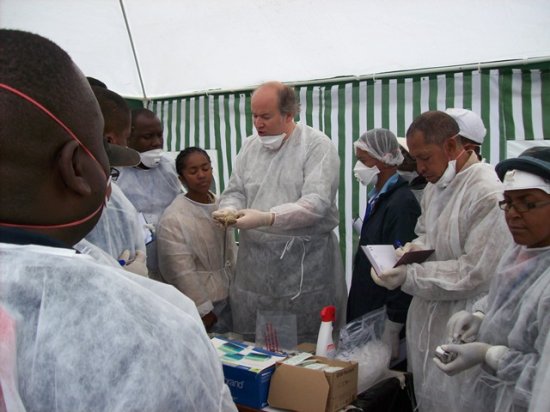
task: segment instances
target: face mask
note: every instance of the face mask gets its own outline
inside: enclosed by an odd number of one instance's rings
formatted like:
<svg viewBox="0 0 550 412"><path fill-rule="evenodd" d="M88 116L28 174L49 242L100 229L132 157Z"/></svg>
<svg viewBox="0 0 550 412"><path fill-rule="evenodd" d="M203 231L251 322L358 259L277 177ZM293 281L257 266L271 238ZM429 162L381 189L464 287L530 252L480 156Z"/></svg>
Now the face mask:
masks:
<svg viewBox="0 0 550 412"><path fill-rule="evenodd" d="M415 179L418 175L418 173L414 171L403 171L397 170L397 173L405 180L409 183Z"/></svg>
<svg viewBox="0 0 550 412"><path fill-rule="evenodd" d="M151 150L144 152L140 153L141 161L142 164L148 168L155 168L159 166L163 151L162 149L153 149L155 150Z"/></svg>
<svg viewBox="0 0 550 412"><path fill-rule="evenodd" d="M459 157L466 151L462 150L458 156L454 159L449 161L446 170L440 178L435 184L439 189L445 189L449 185L456 175L456 162Z"/></svg>
<svg viewBox="0 0 550 412"><path fill-rule="evenodd" d="M0 226L21 228L44 229L57 229L78 226L91 219L99 213L100 213L107 202L111 192L111 180L107 175L101 164L91 152L80 140L72 130L63 122L50 111L40 103L31 97L17 89L3 83L0 83L0 88L12 93L17 96L27 101L49 117L55 122L74 140L79 144L83 151L95 161L105 175L105 197L104 202L100 203L99 207L87 216L81 219L61 224L44 225L24 224L17 224L0 222Z"/></svg>
<svg viewBox="0 0 550 412"><path fill-rule="evenodd" d="M286 135L286 133L281 133L283 134L275 135L259 136L260 140L264 147L270 150L276 150L280 148Z"/></svg>
<svg viewBox="0 0 550 412"><path fill-rule="evenodd" d="M360 161L357 162L353 170L355 176L359 182L366 186L370 184L376 185L378 177L378 175L380 172L376 166L372 167L368 167Z"/></svg>

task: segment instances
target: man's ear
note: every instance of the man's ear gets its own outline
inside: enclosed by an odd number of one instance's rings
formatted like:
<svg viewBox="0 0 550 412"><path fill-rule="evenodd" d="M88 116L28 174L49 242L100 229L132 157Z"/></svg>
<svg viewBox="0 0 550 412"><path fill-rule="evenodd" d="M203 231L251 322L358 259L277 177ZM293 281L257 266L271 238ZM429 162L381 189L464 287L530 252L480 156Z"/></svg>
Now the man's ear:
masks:
<svg viewBox="0 0 550 412"><path fill-rule="evenodd" d="M58 167L62 178L66 186L78 194L83 196L87 196L91 194L92 190L87 178L83 175L83 171L79 156L80 148L79 144L75 140L70 140L62 147L58 161Z"/></svg>
<svg viewBox="0 0 550 412"><path fill-rule="evenodd" d="M447 138L444 142L443 146L447 154L452 156L453 154L457 154L458 147L457 143L456 138Z"/></svg>
<svg viewBox="0 0 550 412"><path fill-rule="evenodd" d="M108 133L104 136L108 143L113 144L117 144L115 143L115 139L112 134L112 133Z"/></svg>
<svg viewBox="0 0 550 412"><path fill-rule="evenodd" d="M290 123L294 121L294 116L290 113L286 113L284 117L285 117L285 123Z"/></svg>

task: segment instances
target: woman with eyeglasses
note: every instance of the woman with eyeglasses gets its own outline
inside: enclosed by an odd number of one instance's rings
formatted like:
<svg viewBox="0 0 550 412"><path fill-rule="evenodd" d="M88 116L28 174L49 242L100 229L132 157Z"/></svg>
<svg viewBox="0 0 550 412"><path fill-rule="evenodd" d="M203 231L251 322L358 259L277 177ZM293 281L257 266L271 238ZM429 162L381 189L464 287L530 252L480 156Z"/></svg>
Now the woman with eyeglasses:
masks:
<svg viewBox="0 0 550 412"><path fill-rule="evenodd" d="M493 278L488 295L475 304L472 313L461 311L452 316L448 323L449 339L455 343L440 346L445 355L451 355L451 360L433 358L438 367L448 374L453 375L473 367L478 367L477 379L471 381L472 388L457 388L464 396L464 410L487 411L526 411L533 395L541 396L533 391L534 380L550 327L550 147L535 147L524 152L517 158L505 160L497 165L496 170L505 187L504 198L499 204L504 213L508 227L515 242L504 254ZM539 385L539 391L546 390Z"/></svg>

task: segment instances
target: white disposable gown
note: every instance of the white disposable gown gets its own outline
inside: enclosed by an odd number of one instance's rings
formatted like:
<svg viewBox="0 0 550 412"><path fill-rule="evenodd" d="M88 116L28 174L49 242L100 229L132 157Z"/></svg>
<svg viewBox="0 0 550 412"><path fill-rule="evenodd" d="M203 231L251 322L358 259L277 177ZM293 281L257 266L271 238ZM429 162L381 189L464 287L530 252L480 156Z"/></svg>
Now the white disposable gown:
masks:
<svg viewBox="0 0 550 412"><path fill-rule="evenodd" d="M451 377L440 370L431 359L437 345L448 343L446 326L450 316L461 310L471 310L472 304L488 291L490 279L504 251L513 242L505 221L503 211L499 209L497 203L502 198L503 187L492 166L478 162L472 153L466 164L445 189L430 183L426 186L421 205L422 213L414 230L419 237L412 243L421 243L436 250L430 260L421 264L408 265L406 282L401 286L403 291L413 295L407 318L408 366L413 373L415 392L420 411L463 411L457 391L448 388L458 388L468 377L468 372Z"/></svg>
<svg viewBox="0 0 550 412"><path fill-rule="evenodd" d="M182 193L182 187L178 179L174 161L168 158L163 156L158 167L148 169L144 169L137 167L125 167L120 169L120 173L117 183L127 197L137 210L143 214L147 223L153 225L154 230L163 212L171 203L178 194ZM146 248L147 258L147 266L149 270L149 276L155 279L159 279L159 272L157 254L157 245L155 239L152 242L148 243Z"/></svg>
<svg viewBox="0 0 550 412"><path fill-rule="evenodd" d="M118 260L114 258L105 251L87 240L83 238L76 244L72 248L83 254L88 255L96 262L119 269L122 267Z"/></svg>
<svg viewBox="0 0 550 412"><path fill-rule="evenodd" d="M550 408L550 391L547 389L550 388L550 332L547 333L546 342L542 356L539 362L538 370L535 379L533 393L529 408L529 412L547 412Z"/></svg>
<svg viewBox="0 0 550 412"><path fill-rule="evenodd" d="M514 245L504 255L492 280L488 296L474 306L474 310L480 310L486 314L482 321L477 340L494 345L504 345L510 349L498 362L498 369L493 374L480 367L476 368L477 376L469 382L473 387L461 391L464 397L464 404L467 410L504 412L511 411L526 411L532 398L534 381L538 366L544 351L544 345L550 329L550 247L528 249L523 246ZM550 388L539 388L547 393Z"/></svg>
<svg viewBox="0 0 550 412"><path fill-rule="evenodd" d="M158 224L157 235L159 265L164 281L174 286L194 301L201 317L214 310L218 318L218 324L221 320L228 326L232 323L228 303L229 285L233 275L235 265L236 247L233 235L233 229L225 230L217 226L211 216L214 211L218 209L218 198L213 204L204 204L193 201L181 193L165 211ZM223 313L216 313L215 306L223 308ZM224 314L228 314L228 318L223 320ZM214 305L224 301L224 305Z"/></svg>
<svg viewBox="0 0 550 412"><path fill-rule="evenodd" d="M336 305L337 315L343 320L345 313L346 291L344 273L337 239L332 230L338 225L338 212L335 200L339 182L339 158L334 145L326 135L305 125L297 124L293 132L278 150L269 150L263 146L257 135L248 138L237 157L228 186L221 197L220 208L231 207L236 209L251 208L275 213L275 220L272 226L240 231L238 254L235 279L231 287L230 296L235 331L249 337L255 334L257 311L276 311L297 315L298 341L316 342L320 321L320 310L326 305Z"/></svg>
<svg viewBox="0 0 550 412"><path fill-rule="evenodd" d="M18 392L24 406L30 411L236 411L228 389L224 383L221 365L198 317L194 304L173 287L93 262L88 256L75 254L74 250L37 246L23 246L0 244L0 306L15 321L17 356L8 363L18 369L8 376L17 376Z"/></svg>
<svg viewBox="0 0 550 412"><path fill-rule="evenodd" d="M130 250L130 259L134 259L136 250L145 251L144 229L140 223L138 212L115 182L111 184L112 192L106 208L105 207L100 218L96 225L85 238L93 244L104 250L115 259L118 259L124 250Z"/></svg>

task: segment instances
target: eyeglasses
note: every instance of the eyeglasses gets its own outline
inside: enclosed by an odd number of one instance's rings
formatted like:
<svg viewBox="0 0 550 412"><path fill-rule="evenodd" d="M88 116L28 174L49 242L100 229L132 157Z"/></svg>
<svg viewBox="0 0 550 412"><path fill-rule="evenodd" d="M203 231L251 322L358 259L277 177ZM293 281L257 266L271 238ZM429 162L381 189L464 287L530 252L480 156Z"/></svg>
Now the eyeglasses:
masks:
<svg viewBox="0 0 550 412"><path fill-rule="evenodd" d="M509 211L512 206L519 213L523 213L527 212L532 209L541 207L550 204L550 200L548 201L534 202L516 202L516 203L505 200L503 200L498 203L500 209L505 211Z"/></svg>
<svg viewBox="0 0 550 412"><path fill-rule="evenodd" d="M112 181L117 181L118 177L119 179L120 172L119 170L113 167L111 167L110 170L110 174Z"/></svg>

